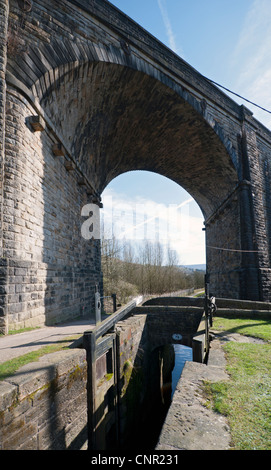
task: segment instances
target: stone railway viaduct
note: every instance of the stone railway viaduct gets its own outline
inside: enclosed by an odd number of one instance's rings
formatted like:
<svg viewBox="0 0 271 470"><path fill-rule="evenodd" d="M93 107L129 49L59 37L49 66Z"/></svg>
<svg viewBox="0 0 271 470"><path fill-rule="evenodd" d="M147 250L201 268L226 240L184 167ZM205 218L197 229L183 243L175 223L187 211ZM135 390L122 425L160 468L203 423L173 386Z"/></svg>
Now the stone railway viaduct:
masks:
<svg viewBox="0 0 271 470"><path fill-rule="evenodd" d="M235 102L137 24L105 0L0 0L0 192L0 222L1 226L0 263L0 329L5 334L11 328L49 324L90 312L96 284L102 285L99 240L84 240L81 235L81 208L89 202L100 204L102 191L114 177L129 170L149 170L170 178L188 191L199 205L205 218L208 273L212 292L218 297L270 301L271 209L270 176L271 152L271 132L254 119L251 111Z"/></svg>

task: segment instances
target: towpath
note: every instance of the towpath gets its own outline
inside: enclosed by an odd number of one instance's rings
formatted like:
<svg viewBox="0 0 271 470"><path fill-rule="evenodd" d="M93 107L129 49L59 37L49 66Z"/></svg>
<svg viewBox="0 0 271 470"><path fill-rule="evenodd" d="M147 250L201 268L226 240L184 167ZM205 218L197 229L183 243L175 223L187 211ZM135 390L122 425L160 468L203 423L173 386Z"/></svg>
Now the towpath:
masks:
<svg viewBox="0 0 271 470"><path fill-rule="evenodd" d="M35 351L45 346L59 342L67 341L69 343L69 337L83 334L83 332L94 328L95 324L94 320L84 319L53 326L48 326L36 329L26 332L3 336L0 336L0 363L2 363L30 352Z"/></svg>

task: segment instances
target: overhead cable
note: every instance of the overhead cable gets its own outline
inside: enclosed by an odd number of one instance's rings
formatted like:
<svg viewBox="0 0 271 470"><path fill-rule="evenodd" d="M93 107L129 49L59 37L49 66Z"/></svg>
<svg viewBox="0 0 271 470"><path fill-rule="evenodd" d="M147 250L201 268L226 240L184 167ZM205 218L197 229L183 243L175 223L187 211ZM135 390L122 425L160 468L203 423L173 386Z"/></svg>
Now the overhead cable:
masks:
<svg viewBox="0 0 271 470"><path fill-rule="evenodd" d="M260 251L256 250L243 250L231 249L219 247L209 246L207 246L207 248L217 250L232 252L249 253L260 253Z"/></svg>
<svg viewBox="0 0 271 470"><path fill-rule="evenodd" d="M257 104L238 94L218 83L212 80L207 77L203 76L203 78L204 78L213 84L225 90L234 95L251 104L270 114L271 114L271 111L268 110Z"/></svg>

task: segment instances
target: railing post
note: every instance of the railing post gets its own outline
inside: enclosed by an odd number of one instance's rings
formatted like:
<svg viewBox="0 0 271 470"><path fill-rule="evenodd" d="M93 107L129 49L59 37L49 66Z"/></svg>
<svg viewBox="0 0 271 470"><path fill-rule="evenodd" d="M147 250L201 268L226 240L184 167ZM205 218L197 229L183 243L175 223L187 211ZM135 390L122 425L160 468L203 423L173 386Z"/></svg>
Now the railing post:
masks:
<svg viewBox="0 0 271 470"><path fill-rule="evenodd" d="M101 324L101 299L100 294L97 289L95 293L95 318L96 324L97 326L100 322Z"/></svg>
<svg viewBox="0 0 271 470"><path fill-rule="evenodd" d="M112 294L111 296L113 300L113 312L115 313L117 309L116 298L116 294Z"/></svg>

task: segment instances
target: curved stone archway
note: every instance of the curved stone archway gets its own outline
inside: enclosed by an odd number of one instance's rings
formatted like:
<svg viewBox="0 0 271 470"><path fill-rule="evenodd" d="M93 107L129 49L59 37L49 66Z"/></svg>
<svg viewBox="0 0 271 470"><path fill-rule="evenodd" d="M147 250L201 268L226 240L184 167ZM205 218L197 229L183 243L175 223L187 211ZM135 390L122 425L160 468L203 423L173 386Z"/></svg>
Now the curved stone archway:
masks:
<svg viewBox="0 0 271 470"><path fill-rule="evenodd" d="M240 273L241 255L236 251L220 254L209 250L208 245L217 246L217 238L220 242L220 246L237 250L241 247L240 227L235 220L240 218L240 201L234 195L238 186L238 173L235 166L236 156L219 126L213 126L207 121L203 107L188 93L183 93L181 87L167 85L153 76L127 66L105 62L95 62L72 68L48 89L40 101L44 113L54 124L56 131L81 172L99 197L106 186L113 178L127 171L136 170L146 170L156 172L171 179L180 185L193 196L201 209L207 222L222 208L224 214L222 219L218 217L207 228L207 262L208 270L212 277L212 289L218 296L240 297Z"/></svg>
<svg viewBox="0 0 271 470"><path fill-rule="evenodd" d="M201 113L197 110L178 92L157 79L126 66L100 62L85 65L66 74L57 84L56 88L52 84L51 91L40 101L43 109L54 124L82 170L99 194L113 178L124 172L132 170L147 170L156 172L171 179L179 184L193 196L207 218L214 212L234 189L239 180L231 156L214 130L206 121ZM83 74L85 67L88 73Z"/></svg>

